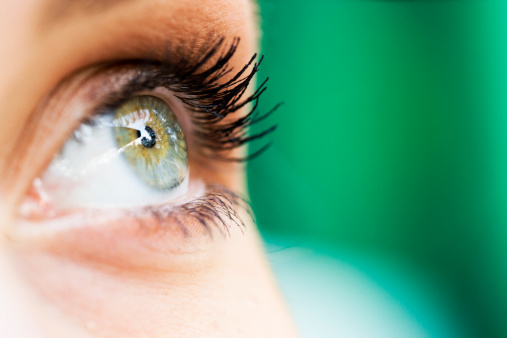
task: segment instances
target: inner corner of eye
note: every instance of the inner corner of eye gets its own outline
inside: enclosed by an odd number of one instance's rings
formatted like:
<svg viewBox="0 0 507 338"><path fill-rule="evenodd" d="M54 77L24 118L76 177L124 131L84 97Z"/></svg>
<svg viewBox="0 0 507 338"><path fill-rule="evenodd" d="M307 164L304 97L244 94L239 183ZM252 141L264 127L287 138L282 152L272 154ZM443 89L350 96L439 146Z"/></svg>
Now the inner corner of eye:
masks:
<svg viewBox="0 0 507 338"><path fill-rule="evenodd" d="M116 108L103 115L98 115L92 118L85 128L77 128L86 130L86 136L78 140L72 137L66 140L61 151L53 160L41 179L42 185L47 188L46 193L57 207L111 207L154 204L183 195L187 191L189 171L187 146L183 130L175 114L167 102L157 97L149 95L137 95L129 98Z"/></svg>

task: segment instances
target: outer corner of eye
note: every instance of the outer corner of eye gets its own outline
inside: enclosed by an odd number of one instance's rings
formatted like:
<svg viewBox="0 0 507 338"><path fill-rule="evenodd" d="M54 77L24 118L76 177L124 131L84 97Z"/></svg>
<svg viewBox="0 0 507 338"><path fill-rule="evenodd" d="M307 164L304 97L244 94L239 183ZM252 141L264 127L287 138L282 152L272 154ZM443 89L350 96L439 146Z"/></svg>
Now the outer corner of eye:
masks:
<svg viewBox="0 0 507 338"><path fill-rule="evenodd" d="M98 115L81 124L65 142L43 174L34 181L32 188L20 208L22 215L30 217L76 209L91 208L113 208L136 207L162 203L184 195L188 191L189 173L187 144L183 130L171 107L162 99L149 95L132 96L115 109L104 114Z"/></svg>

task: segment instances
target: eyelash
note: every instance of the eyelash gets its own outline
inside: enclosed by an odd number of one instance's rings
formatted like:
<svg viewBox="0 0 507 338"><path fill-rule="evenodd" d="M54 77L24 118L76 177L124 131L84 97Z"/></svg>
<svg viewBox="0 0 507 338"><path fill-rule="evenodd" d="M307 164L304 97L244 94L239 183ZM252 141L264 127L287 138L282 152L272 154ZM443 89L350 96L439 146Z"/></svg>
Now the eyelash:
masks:
<svg viewBox="0 0 507 338"><path fill-rule="evenodd" d="M167 225L176 224L184 235L188 237L189 233L183 219L190 217L197 221L206 231L211 237L213 233L212 228L218 229L222 235L226 235L230 234L230 224L228 224L228 220L237 226L244 232L245 224L243 220L239 214L239 210L244 210L253 221L254 215L248 201L244 198L232 191L220 185L208 185L206 188L206 194L191 201L177 206L164 205L155 207L152 206L143 208L142 213L132 213L131 217L137 219L140 225L146 225L145 219L150 219L155 220L156 229L166 228Z"/></svg>

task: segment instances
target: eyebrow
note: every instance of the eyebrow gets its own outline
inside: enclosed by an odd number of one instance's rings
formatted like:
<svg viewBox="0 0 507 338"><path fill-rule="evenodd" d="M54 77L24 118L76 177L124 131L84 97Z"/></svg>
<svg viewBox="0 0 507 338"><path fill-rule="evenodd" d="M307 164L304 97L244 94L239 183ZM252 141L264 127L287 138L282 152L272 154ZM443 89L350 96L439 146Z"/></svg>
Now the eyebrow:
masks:
<svg viewBox="0 0 507 338"><path fill-rule="evenodd" d="M40 21L40 26L49 26L59 21L63 20L76 14L92 14L106 10L108 10L112 8L128 2L134 1L136 0L51 0L46 3L41 12Z"/></svg>

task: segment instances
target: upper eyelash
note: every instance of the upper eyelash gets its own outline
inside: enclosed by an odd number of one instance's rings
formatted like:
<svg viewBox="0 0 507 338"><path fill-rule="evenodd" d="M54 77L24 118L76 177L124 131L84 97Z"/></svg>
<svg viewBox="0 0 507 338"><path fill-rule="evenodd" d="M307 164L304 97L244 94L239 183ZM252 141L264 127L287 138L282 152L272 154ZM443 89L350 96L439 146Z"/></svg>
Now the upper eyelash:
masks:
<svg viewBox="0 0 507 338"><path fill-rule="evenodd" d="M259 139L275 130L278 125L273 125L258 133L252 135L248 135L248 128L266 118L279 108L281 104L278 104L262 116L258 111L259 98L266 89L267 77L261 84L254 93L244 99L243 96L258 70L263 58L256 62L257 54L252 57L247 64L227 81L221 84L220 79L234 71L229 63L237 49L240 39L235 38L229 48L223 51L224 39L220 39L209 48L201 59L193 63L189 62L184 58L180 58L177 62L173 61L167 56L164 61L150 60L131 60L123 63L138 65L141 70L120 92L111 94L101 110L108 111L117 107L129 97L142 90L151 90L161 86L176 93L178 98L193 111L191 118L194 123L194 131L195 141L203 155L227 161L245 161L259 155L269 147L271 143L267 143L258 150L248 156L240 158L233 158L228 155L230 150L241 146L251 141ZM243 116L231 120L226 123L219 123L224 119L250 103L253 105L248 112ZM211 66L203 69L210 59L222 52Z"/></svg>

